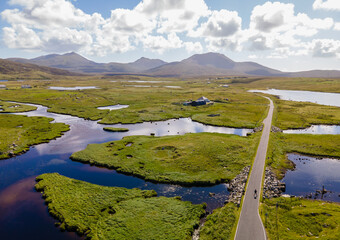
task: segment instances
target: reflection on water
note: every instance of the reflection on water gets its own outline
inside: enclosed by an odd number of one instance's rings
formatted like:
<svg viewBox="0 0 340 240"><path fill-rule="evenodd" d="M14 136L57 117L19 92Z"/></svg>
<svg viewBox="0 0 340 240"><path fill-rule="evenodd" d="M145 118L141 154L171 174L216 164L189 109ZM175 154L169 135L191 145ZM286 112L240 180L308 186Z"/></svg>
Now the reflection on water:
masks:
<svg viewBox="0 0 340 240"><path fill-rule="evenodd" d="M98 107L97 109L102 110L116 110L120 109L127 108L130 106L128 105L124 105L116 104L118 105L106 106L102 107Z"/></svg>
<svg viewBox="0 0 340 240"><path fill-rule="evenodd" d="M283 180L286 184L286 193L289 194L299 196L306 196L312 194L312 198L321 198L322 194L318 194L315 196L316 191L320 190L321 192L323 185L326 190L331 191L326 193L323 197L323 199L327 200L340 202L340 196L339 198L340 190L340 159L322 158L318 158L306 156L295 154L288 154L288 159L294 162L296 166L295 170L287 172Z"/></svg>
<svg viewBox="0 0 340 240"><path fill-rule="evenodd" d="M210 187L184 187L168 184L156 184L148 182L136 177L120 174L116 171L71 161L69 157L74 152L85 149L88 144L119 140L125 136L134 135L149 135L153 133L158 136L172 135L201 132L214 132L236 134L244 136L253 130L247 129L237 129L209 126L195 122L188 118L176 119L160 122L148 122L136 124L117 124L108 126L128 128L130 132L119 132L115 133L103 131L103 126L94 121L86 120L71 116L47 112L47 108L42 106L30 104L37 107L37 110L24 113L17 113L18 115L39 116L54 118L54 122L61 122L70 125L70 130L61 137L52 141L32 147L27 153L7 160L0 161L0 216L0 231L1 237L7 240L12 239L80 239L76 234L62 233L53 225L54 220L48 214L40 193L34 192L34 178L38 175L45 173L56 172L69 177L100 185L142 189L147 190L155 190L159 196L181 196L184 201L191 201L196 204L206 202L208 211L223 206L228 194L226 184L221 184ZM17 231L18 227L22 231Z"/></svg>
<svg viewBox="0 0 340 240"><path fill-rule="evenodd" d="M284 130L283 133L292 134L330 134L335 135L340 134L340 126L338 125L312 125L311 127L304 129L300 129Z"/></svg>
<svg viewBox="0 0 340 240"><path fill-rule="evenodd" d="M60 91L67 90L78 90L93 89L97 89L97 87L95 86L86 86L80 87L82 86L77 86L75 87L49 87L49 89L54 90L62 90Z"/></svg>
<svg viewBox="0 0 340 240"><path fill-rule="evenodd" d="M49 215L41 195L34 190L35 179L33 176L14 183L0 192L0 231L1 239L11 240L24 239L41 239L58 240L63 239L68 240L83 239L74 233L62 232L57 228L54 225L55 220Z"/></svg>
<svg viewBox="0 0 340 240"><path fill-rule="evenodd" d="M284 90L273 89L269 89L267 90L251 90L248 92L259 92L278 96L283 100L287 100L303 102L310 102L319 104L324 105L335 106L340 107L340 94L338 93L317 92L307 91Z"/></svg>

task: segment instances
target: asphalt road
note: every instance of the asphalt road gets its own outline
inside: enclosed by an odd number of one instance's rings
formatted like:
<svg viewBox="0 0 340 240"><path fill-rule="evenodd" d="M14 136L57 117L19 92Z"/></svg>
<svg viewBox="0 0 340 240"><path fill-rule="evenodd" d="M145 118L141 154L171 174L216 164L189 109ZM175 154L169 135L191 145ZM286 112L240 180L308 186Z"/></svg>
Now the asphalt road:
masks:
<svg viewBox="0 0 340 240"><path fill-rule="evenodd" d="M235 236L235 240L265 240L267 239L264 227L259 215L259 198L261 191L262 179L264 171L265 161L271 127L274 106L272 101L268 98L267 98L270 102L270 106L268 114L266 118L263 122L264 126L260 142L258 148L257 152L250 175L247 187L244 198L240 216ZM255 200L254 196L254 192L255 188L257 191L257 196Z"/></svg>

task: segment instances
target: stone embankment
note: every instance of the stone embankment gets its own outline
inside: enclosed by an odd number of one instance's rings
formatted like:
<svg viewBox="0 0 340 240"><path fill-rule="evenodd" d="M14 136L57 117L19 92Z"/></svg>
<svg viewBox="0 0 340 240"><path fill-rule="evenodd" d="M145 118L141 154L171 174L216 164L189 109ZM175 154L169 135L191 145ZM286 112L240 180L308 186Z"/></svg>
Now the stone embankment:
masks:
<svg viewBox="0 0 340 240"><path fill-rule="evenodd" d="M271 132L278 133L279 132L283 132L283 130L275 126L271 126Z"/></svg>
<svg viewBox="0 0 340 240"><path fill-rule="evenodd" d="M257 132L261 132L263 129L263 125L260 126L253 129L255 130L252 130L256 133Z"/></svg>
<svg viewBox="0 0 340 240"><path fill-rule="evenodd" d="M228 190L230 193L230 194L227 201L226 199L226 203L231 202L235 203L238 207L239 205L240 207L241 199L245 191L245 188L246 184L250 169L250 166L244 167L240 174L237 175L228 185Z"/></svg>
<svg viewBox="0 0 340 240"><path fill-rule="evenodd" d="M265 179L263 189L263 198L267 198L280 197L283 192L285 192L285 183L280 182L276 177L274 173L267 167L265 171Z"/></svg>

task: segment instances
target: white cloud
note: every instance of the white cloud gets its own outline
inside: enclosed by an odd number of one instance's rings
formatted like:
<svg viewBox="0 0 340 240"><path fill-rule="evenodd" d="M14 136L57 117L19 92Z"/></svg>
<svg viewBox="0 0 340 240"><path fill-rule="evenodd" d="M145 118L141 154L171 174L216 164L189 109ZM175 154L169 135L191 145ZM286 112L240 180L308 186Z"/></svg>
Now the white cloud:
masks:
<svg viewBox="0 0 340 240"><path fill-rule="evenodd" d="M180 48L183 46L183 42L182 41L176 34L177 33L170 33L166 38L162 36L152 36L150 35L143 39L142 42L145 48L151 49L153 51L157 52L162 53L167 49L173 49Z"/></svg>
<svg viewBox="0 0 340 240"><path fill-rule="evenodd" d="M256 6L252 12L249 29L243 31L242 43L245 48L251 51L270 51L269 58L286 58L290 56L299 56L308 54L308 40L305 38L310 38L316 35L321 30L329 30L333 27L334 23L333 19L329 18L319 19L321 18L310 18L307 14L301 13L295 13L294 5L277 2L267 2L262 5Z"/></svg>
<svg viewBox="0 0 340 240"><path fill-rule="evenodd" d="M15 25L12 27L6 27L3 29L4 39L5 44L10 48L31 49L36 49L41 45L41 41L37 34L32 30L28 28L23 25Z"/></svg>
<svg viewBox="0 0 340 240"><path fill-rule="evenodd" d="M203 52L203 48L200 42L186 42L183 44L185 48L189 53L194 53L192 52L199 53Z"/></svg>
<svg viewBox="0 0 340 240"><path fill-rule="evenodd" d="M159 27L158 26L157 32L161 33L182 32L189 31L194 28L198 25L198 21L202 16L207 16L210 12L204 0L180 0L182 1L174 0L143 0L136 6L135 11L146 15L155 19L157 18Z"/></svg>
<svg viewBox="0 0 340 240"><path fill-rule="evenodd" d="M285 28L292 20L294 16L294 4L286 4L278 2L266 2L265 4L256 6L253 10L251 17L250 28L258 30L262 32L270 32L281 27Z"/></svg>
<svg viewBox="0 0 340 240"><path fill-rule="evenodd" d="M207 21L201 24L197 31L194 31L189 34L190 36L209 37L228 37L233 35L239 31L241 30L241 26L242 20L238 15L238 13L234 11L228 11L223 9L219 11L213 11L211 15L209 17Z"/></svg>
<svg viewBox="0 0 340 240"><path fill-rule="evenodd" d="M328 39L314 39L310 45L310 48L314 57L319 57L330 58L335 57L340 58L340 40Z"/></svg>
<svg viewBox="0 0 340 240"><path fill-rule="evenodd" d="M90 55L104 56L110 53L123 53L134 49L140 46L147 50L162 53L168 50L181 48L189 52L201 52L205 49L212 51L261 51L271 58L281 58L311 54L315 56L333 57L339 55L338 48L338 40L312 40L321 31L328 31L340 30L340 23L334 23L333 18L311 18L307 14L295 12L293 3L267 2L254 8L251 14L249 27L242 29L242 19L236 11L230 11L226 9L216 10L209 10L205 0L141 0L134 9L113 9L109 18L105 18L99 13L88 14L74 6L70 0L8 0L14 8L3 10L0 14L1 18L8 23L8 27L3 28L3 41L8 47L32 50L42 50L48 52L57 52L76 51ZM336 9L339 4L334 4L335 1L315 1L313 7L317 9Z"/></svg>
<svg viewBox="0 0 340 240"><path fill-rule="evenodd" d="M336 23L334 25L334 30L336 30L340 31L340 22Z"/></svg>
<svg viewBox="0 0 340 240"><path fill-rule="evenodd" d="M313 9L331 10L336 11L340 11L340 5L339 0L315 0L315 1L313 5Z"/></svg>

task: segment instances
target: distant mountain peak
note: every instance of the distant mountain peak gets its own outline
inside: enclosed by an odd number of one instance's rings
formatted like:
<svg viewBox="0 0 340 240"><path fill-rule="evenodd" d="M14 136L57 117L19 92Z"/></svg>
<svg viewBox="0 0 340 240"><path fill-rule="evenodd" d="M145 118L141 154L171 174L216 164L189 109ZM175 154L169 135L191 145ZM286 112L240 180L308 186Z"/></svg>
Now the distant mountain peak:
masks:
<svg viewBox="0 0 340 240"><path fill-rule="evenodd" d="M146 70L154 68L167 64L167 63L159 59L150 59L148 58L142 57L140 58L134 62L128 64L132 67L139 70Z"/></svg>
<svg viewBox="0 0 340 240"><path fill-rule="evenodd" d="M182 61L183 62L195 64L203 66L210 66L223 69L232 69L236 63L224 55L219 53L209 52L208 53L200 54L196 54Z"/></svg>

